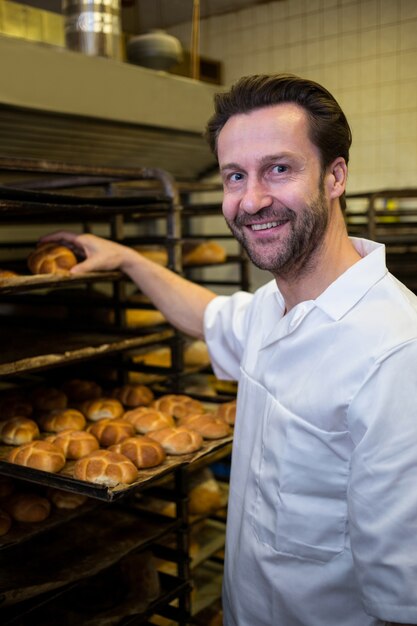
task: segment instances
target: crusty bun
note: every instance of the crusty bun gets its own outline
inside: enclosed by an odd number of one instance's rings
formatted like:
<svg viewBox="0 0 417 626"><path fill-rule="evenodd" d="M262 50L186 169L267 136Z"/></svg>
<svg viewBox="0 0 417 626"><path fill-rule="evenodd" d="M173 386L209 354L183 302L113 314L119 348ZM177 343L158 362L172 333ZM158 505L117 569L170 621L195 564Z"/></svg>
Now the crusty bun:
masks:
<svg viewBox="0 0 417 626"><path fill-rule="evenodd" d="M102 389L99 384L90 380L72 379L62 384L62 389L71 403L78 403L99 398L102 396Z"/></svg>
<svg viewBox="0 0 417 626"><path fill-rule="evenodd" d="M147 406L153 401L154 395L150 388L144 385L127 384L114 390L112 396L120 401L124 405L128 407Z"/></svg>
<svg viewBox="0 0 417 626"><path fill-rule="evenodd" d="M17 277L19 275L15 272L10 270L3 269L0 269L0 282L4 280L5 280Z"/></svg>
<svg viewBox="0 0 417 626"><path fill-rule="evenodd" d="M206 413L207 414L195 414L184 417L179 420L179 425L187 427L199 433L204 439L217 439L228 436L231 432L231 429L225 421L210 414Z"/></svg>
<svg viewBox="0 0 417 626"><path fill-rule="evenodd" d="M120 418L124 412L124 408L120 401L115 398L103 398L85 401L80 407L84 415L91 421L98 421L104 419Z"/></svg>
<svg viewBox="0 0 417 626"><path fill-rule="evenodd" d="M19 465L49 472L58 472L65 466L65 457L62 451L56 446L48 441L36 440L13 449L9 454L7 459L8 461Z"/></svg>
<svg viewBox="0 0 417 626"><path fill-rule="evenodd" d="M82 431L86 425L86 420L83 413L75 409L58 409L40 417L39 422L41 427L44 431L57 433L69 429Z"/></svg>
<svg viewBox="0 0 417 626"><path fill-rule="evenodd" d="M221 490L219 485L210 469L206 467L202 470L193 473L190 477L188 489L189 494L188 505L188 511L190 515L208 515L213 513L221 507L223 503Z"/></svg>
<svg viewBox="0 0 417 626"><path fill-rule="evenodd" d="M236 416L236 400L224 403L218 406L215 412L216 416L224 420L228 425L234 425Z"/></svg>
<svg viewBox="0 0 417 626"><path fill-rule="evenodd" d="M23 396L19 394L13 394L9 395L6 395L0 399L0 420L6 420L18 416L30 417L33 412L33 407L31 403Z"/></svg>
<svg viewBox="0 0 417 626"><path fill-rule="evenodd" d="M153 402L151 406L156 409L169 414L179 419L193 413L202 413L204 409L202 404L198 401L186 395L180 394L166 394Z"/></svg>
<svg viewBox="0 0 417 626"><path fill-rule="evenodd" d="M45 520L49 516L51 509L51 505L48 499L32 493L18 493L10 498L6 505L8 511L14 520L21 522L40 522Z"/></svg>
<svg viewBox="0 0 417 626"><path fill-rule="evenodd" d="M188 366L201 366L210 364L210 358L208 350L207 345L204 341L200 340L195 340L185 347L184 352L184 364Z"/></svg>
<svg viewBox="0 0 417 626"><path fill-rule="evenodd" d="M128 411L124 414L123 418L133 425L137 433L145 434L151 431L163 428L175 426L175 420L171 415L150 407L140 407Z"/></svg>
<svg viewBox="0 0 417 626"><path fill-rule="evenodd" d="M124 439L122 442L110 447L110 450L123 454L128 458L139 468L148 468L160 465L164 460L166 456L165 451L159 443L146 436L137 436Z"/></svg>
<svg viewBox="0 0 417 626"><path fill-rule="evenodd" d="M51 242L40 243L37 248L31 252L27 259L28 267L32 274L50 274L65 275L69 274L69 270L77 264L77 259L74 253L68 247Z"/></svg>
<svg viewBox="0 0 417 626"><path fill-rule="evenodd" d="M59 509L73 509L77 508L86 502L88 498L81 494L69 492L58 489L52 488L48 490L48 499Z"/></svg>
<svg viewBox="0 0 417 626"><path fill-rule="evenodd" d="M26 417L14 417L0 424L0 440L7 445L21 445L32 441L39 436L40 432L37 423Z"/></svg>
<svg viewBox="0 0 417 626"><path fill-rule="evenodd" d="M109 419L105 420L101 420L89 426L87 430L98 440L101 446L107 447L119 443L124 439L131 437L135 434L135 430L132 424L123 419Z"/></svg>
<svg viewBox="0 0 417 626"><path fill-rule="evenodd" d="M179 426L177 427L166 428L159 430L150 432L148 436L161 444L167 454L176 455L189 453L197 451L202 447L203 441L202 436L198 433L184 426Z"/></svg>
<svg viewBox="0 0 417 626"><path fill-rule="evenodd" d="M50 387L38 387L31 393L31 399L36 410L40 413L45 413L53 410L64 409L67 407L68 400L66 394L62 391L58 389Z"/></svg>
<svg viewBox="0 0 417 626"><path fill-rule="evenodd" d="M0 536L2 536L6 534L10 529L12 525L12 520L9 514L5 511L1 509L0 510Z"/></svg>
<svg viewBox="0 0 417 626"><path fill-rule="evenodd" d="M67 429L48 437L48 440L59 448L64 454L67 459L78 459L83 457L99 448L99 443L96 437L89 432Z"/></svg>
<svg viewBox="0 0 417 626"><path fill-rule="evenodd" d="M226 259L226 252L224 248L215 241L210 240L197 244L185 245L183 248L183 265L196 265L200 264L223 263Z"/></svg>
<svg viewBox="0 0 417 626"><path fill-rule="evenodd" d="M134 309L126 309L126 323L129 328L144 327L157 325L166 322L166 319L161 312L156 310Z"/></svg>
<svg viewBox="0 0 417 626"><path fill-rule="evenodd" d="M98 484L106 485L110 487L114 487L121 483L126 484L130 484L138 478L138 471L134 464L124 455L108 450L98 450L77 461L74 466L74 478Z"/></svg>

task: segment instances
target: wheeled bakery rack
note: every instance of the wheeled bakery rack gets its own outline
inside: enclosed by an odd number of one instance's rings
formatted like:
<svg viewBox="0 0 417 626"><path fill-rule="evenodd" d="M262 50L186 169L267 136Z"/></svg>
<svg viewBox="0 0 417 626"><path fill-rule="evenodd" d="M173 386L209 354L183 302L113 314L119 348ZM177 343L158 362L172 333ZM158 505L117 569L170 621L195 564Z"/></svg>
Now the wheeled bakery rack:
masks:
<svg viewBox="0 0 417 626"><path fill-rule="evenodd" d="M130 356L150 345L170 345L172 352L172 365L167 377L171 392L181 390L183 378L182 337L167 324L144 329L132 329L126 325L125 310L133 305L129 299L131 287L119 272L91 273L76 277L30 276L25 265L26 256L36 243L37 236L58 228L76 229L80 232L93 232L128 245L161 243L167 247L169 268L181 273L182 207L178 189L169 174L160 170L97 168L23 160L0 159L0 243L1 267L15 271L20 275L0 283L0 311L2 322L2 354L0 358L0 385L4 388L16 385L31 386L46 378L54 383L70 375L91 377L92 368L99 383L116 384L126 381L131 365ZM33 573L19 582L17 568L15 577L4 578L0 594L0 618L3 624L52 623L74 610L75 598L82 593L82 583L114 567L126 552L140 552L149 546L176 564L176 576L161 576L161 593L145 607L135 605L134 600L118 609L107 609L94 618L96 624L147 624L156 615L182 625L189 623L191 579L188 551L187 470L230 454L231 441L229 437L204 446L199 453L172 458L158 468L141 472L140 479L131 486L109 489L74 480L70 463L57 475L12 465L6 461L7 446L0 448L0 474L29 482L36 487L56 487L90 496L87 506L64 519L56 513L41 527L6 535L0 543L3 571L32 557ZM176 503L175 519L148 518L135 507L135 496L144 489ZM162 538L173 532L176 538L175 550L165 549ZM48 553L57 567L49 581L45 580ZM84 617L74 616L76 623L88 623L88 608L83 606ZM112 543L111 530L120 533L119 541ZM155 232L147 226L157 222L161 227ZM152 308L151 303L140 303L139 307ZM60 557L60 548L64 549L65 564ZM76 563L69 558L77 554Z"/></svg>

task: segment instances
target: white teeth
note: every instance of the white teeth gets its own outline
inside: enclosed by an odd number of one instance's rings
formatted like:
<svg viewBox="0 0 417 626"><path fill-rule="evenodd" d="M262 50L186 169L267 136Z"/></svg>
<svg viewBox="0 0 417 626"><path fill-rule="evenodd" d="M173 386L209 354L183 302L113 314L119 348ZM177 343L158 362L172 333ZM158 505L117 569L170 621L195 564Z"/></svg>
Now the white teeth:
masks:
<svg viewBox="0 0 417 626"><path fill-rule="evenodd" d="M255 224L251 225L251 229L256 231L261 230L269 229L277 226L283 222L268 222L270 223L262 224Z"/></svg>

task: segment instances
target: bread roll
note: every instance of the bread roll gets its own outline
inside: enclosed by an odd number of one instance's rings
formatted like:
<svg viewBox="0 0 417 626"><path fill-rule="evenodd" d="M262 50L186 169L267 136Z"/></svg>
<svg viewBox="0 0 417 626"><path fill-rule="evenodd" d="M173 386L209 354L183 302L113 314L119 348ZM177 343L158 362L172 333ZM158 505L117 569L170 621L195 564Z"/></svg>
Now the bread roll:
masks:
<svg viewBox="0 0 417 626"><path fill-rule="evenodd" d="M219 405L215 411L215 415L221 419L223 419L227 424L231 425L235 425L236 411L236 400L234 400L229 402Z"/></svg>
<svg viewBox="0 0 417 626"><path fill-rule="evenodd" d="M165 452L161 445L157 442L146 436L136 436L134 437L130 437L115 445L111 446L110 450L116 452L123 454L133 462L136 467L141 468L148 468L160 465L166 457Z"/></svg>
<svg viewBox="0 0 417 626"><path fill-rule="evenodd" d="M206 241L196 245L185 245L183 248L183 266L203 264L222 263L226 260L226 252L224 248L215 241Z"/></svg>
<svg viewBox="0 0 417 626"><path fill-rule="evenodd" d="M161 312L156 310L134 309L126 309L126 323L129 328L144 327L157 325L166 322L166 319Z"/></svg>
<svg viewBox="0 0 417 626"><path fill-rule="evenodd" d="M119 484L130 484L138 478L138 471L134 464L124 455L108 450L98 450L77 461L74 466L74 477L77 479L113 487Z"/></svg>
<svg viewBox="0 0 417 626"><path fill-rule="evenodd" d="M210 364L210 358L208 350L207 345L204 341L200 340L196 340L191 343L185 347L184 352L184 361L185 365L190 366L205 366Z"/></svg>
<svg viewBox="0 0 417 626"><path fill-rule="evenodd" d="M69 429L82 431L86 425L86 420L83 413L75 409L70 408L68 409L58 409L40 417L39 422L41 427L44 431L57 433Z"/></svg>
<svg viewBox="0 0 417 626"><path fill-rule="evenodd" d="M204 439L217 439L228 436L231 432L231 429L225 421L210 414L193 414L180 419L179 421L179 425L187 427L199 433Z"/></svg>
<svg viewBox="0 0 417 626"><path fill-rule="evenodd" d="M190 515L208 515L214 513L223 505L220 487L213 474L209 468L204 468L203 470L195 472L190 476L189 483L189 488L188 511Z"/></svg>
<svg viewBox="0 0 417 626"><path fill-rule="evenodd" d="M69 270L77 264L77 259L74 253L68 247L51 242L37 245L39 246L31 252L27 260L28 266L32 274L50 274L65 275L69 274Z"/></svg>
<svg viewBox="0 0 417 626"><path fill-rule="evenodd" d="M101 446L107 447L119 443L124 439L131 437L135 434L135 430L132 424L123 419L109 419L105 420L101 420L89 426L87 430L98 440Z"/></svg>
<svg viewBox="0 0 417 626"><path fill-rule="evenodd" d="M166 394L153 402L151 406L156 409L169 414L179 419L193 413L201 413L204 411L203 406L200 402L186 395L180 394Z"/></svg>
<svg viewBox="0 0 417 626"><path fill-rule="evenodd" d="M15 272L10 270L3 269L0 269L0 283L4 280L6 280L17 277L19 275Z"/></svg>
<svg viewBox="0 0 417 626"><path fill-rule="evenodd" d="M49 500L36 494L26 493L18 493L11 497L7 504L7 509L13 519L19 522L40 522L45 520L50 515L51 507Z"/></svg>
<svg viewBox="0 0 417 626"><path fill-rule="evenodd" d="M144 385L127 384L114 390L112 396L120 401L124 405L128 407L147 406L154 400L154 394L150 389Z"/></svg>
<svg viewBox="0 0 417 626"><path fill-rule="evenodd" d="M8 445L21 445L32 441L40 435L37 423L30 419L25 417L13 417L0 425L0 438L2 442Z"/></svg>
<svg viewBox="0 0 417 626"><path fill-rule="evenodd" d="M161 444L167 454L176 455L189 453L197 451L202 447L203 441L202 436L198 433L184 426L179 426L177 427L166 428L159 430L150 432L148 436Z"/></svg>
<svg viewBox="0 0 417 626"><path fill-rule="evenodd" d="M65 466L65 457L62 451L55 445L46 441L36 440L13 449L9 454L7 460L12 463L27 467L49 472L58 472Z"/></svg>
<svg viewBox="0 0 417 626"><path fill-rule="evenodd" d="M104 419L116 419L121 417L124 412L124 408L120 401L115 398L102 398L87 401L81 404L81 409L84 415L91 421L98 421Z"/></svg>
<svg viewBox="0 0 417 626"><path fill-rule="evenodd" d="M0 420L6 420L16 416L29 417L33 414L33 407L31 403L22 395L16 394L7 395L0 399Z"/></svg>
<svg viewBox="0 0 417 626"><path fill-rule="evenodd" d="M77 508L83 504L89 499L84 495L51 488L48 491L48 499L53 503L56 508L61 509L71 510Z"/></svg>
<svg viewBox="0 0 417 626"><path fill-rule="evenodd" d="M48 440L59 448L64 454L67 459L78 459L83 457L99 448L99 443L96 437L92 433L78 430L65 430L49 437Z"/></svg>
<svg viewBox="0 0 417 626"><path fill-rule="evenodd" d="M0 510L0 536L2 536L6 534L10 529L12 525L12 520L9 514L5 511L1 509Z"/></svg>
<svg viewBox="0 0 417 626"><path fill-rule="evenodd" d="M67 407L68 400L66 394L62 391L52 387L38 387L31 393L31 399L36 410L41 413L46 413L53 410L64 409Z"/></svg>
<svg viewBox="0 0 417 626"><path fill-rule="evenodd" d="M164 413L150 407L140 407L128 411L124 414L123 418L133 425L137 433L145 434L151 431L169 427L175 426L175 422L173 417L167 413Z"/></svg>
<svg viewBox="0 0 417 626"><path fill-rule="evenodd" d="M71 403L80 403L88 400L99 399L102 395L102 388L96 382L88 380L73 379L66 382L62 385L62 389Z"/></svg>

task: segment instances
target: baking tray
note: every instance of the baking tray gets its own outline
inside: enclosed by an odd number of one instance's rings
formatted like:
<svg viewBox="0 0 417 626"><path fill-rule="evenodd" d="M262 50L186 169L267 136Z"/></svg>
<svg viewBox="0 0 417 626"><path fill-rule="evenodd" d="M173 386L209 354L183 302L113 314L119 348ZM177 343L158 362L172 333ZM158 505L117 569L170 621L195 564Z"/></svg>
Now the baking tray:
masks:
<svg viewBox="0 0 417 626"><path fill-rule="evenodd" d="M188 454L167 456L162 464L154 468L139 470L139 479L130 485L120 484L112 488L87 482L73 478L73 468L76 461L68 461L62 470L58 473L52 473L25 467L10 463L6 459L13 446L0 446L0 474L14 478L21 479L47 487L53 487L76 493L82 494L100 500L109 502L114 501L131 493L138 489L145 488L155 481L183 466L194 464L199 465L199 461L210 454L215 458L225 450L229 451L233 437L230 435L221 439L209 441L204 441L202 448L197 452Z"/></svg>

